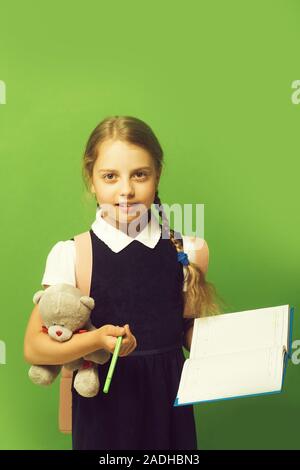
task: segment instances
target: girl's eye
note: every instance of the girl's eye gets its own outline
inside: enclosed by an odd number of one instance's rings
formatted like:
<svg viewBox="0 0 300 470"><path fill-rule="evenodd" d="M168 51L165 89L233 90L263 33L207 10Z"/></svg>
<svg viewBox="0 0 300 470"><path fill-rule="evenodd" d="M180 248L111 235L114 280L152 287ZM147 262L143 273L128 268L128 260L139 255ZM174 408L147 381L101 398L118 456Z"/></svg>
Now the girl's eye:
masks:
<svg viewBox="0 0 300 470"><path fill-rule="evenodd" d="M145 172L139 171L141 172L137 172L136 175L141 175L142 178L146 176L147 176Z"/></svg>
<svg viewBox="0 0 300 470"><path fill-rule="evenodd" d="M140 179L144 178L148 175L146 173L142 171L137 171L135 175L137 175L139 180ZM112 181L114 176L115 176L114 174L110 173L111 174L106 174L102 177L105 179L109 181Z"/></svg>
<svg viewBox="0 0 300 470"><path fill-rule="evenodd" d="M56 323L53 323L53 326L56 326Z"/></svg>
<svg viewBox="0 0 300 470"><path fill-rule="evenodd" d="M102 177L105 179L111 180L111 178L106 178L109 176L115 176L112 174L107 174Z"/></svg>

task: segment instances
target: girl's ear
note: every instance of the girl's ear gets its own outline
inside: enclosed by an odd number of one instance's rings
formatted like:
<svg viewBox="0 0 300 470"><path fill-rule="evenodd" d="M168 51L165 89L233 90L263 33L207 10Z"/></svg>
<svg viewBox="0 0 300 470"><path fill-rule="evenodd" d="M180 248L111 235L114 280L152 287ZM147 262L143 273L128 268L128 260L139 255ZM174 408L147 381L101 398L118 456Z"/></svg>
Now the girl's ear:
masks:
<svg viewBox="0 0 300 470"><path fill-rule="evenodd" d="M94 299L88 296L81 296L80 299L80 303L81 303L87 307L91 310L94 308L95 304L95 303Z"/></svg>
<svg viewBox="0 0 300 470"><path fill-rule="evenodd" d="M43 295L44 295L45 291L44 290L40 290L36 292L33 297L33 303L38 304Z"/></svg>

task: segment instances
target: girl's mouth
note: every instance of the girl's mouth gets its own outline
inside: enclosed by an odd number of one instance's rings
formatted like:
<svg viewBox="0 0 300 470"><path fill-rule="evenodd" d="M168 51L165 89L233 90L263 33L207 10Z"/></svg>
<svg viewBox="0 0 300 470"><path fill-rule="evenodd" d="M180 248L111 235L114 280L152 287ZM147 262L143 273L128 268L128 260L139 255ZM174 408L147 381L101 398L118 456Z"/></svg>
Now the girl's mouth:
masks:
<svg viewBox="0 0 300 470"><path fill-rule="evenodd" d="M122 212L127 213L134 211L135 207L138 204L136 203L132 204L116 204L117 208L118 206Z"/></svg>

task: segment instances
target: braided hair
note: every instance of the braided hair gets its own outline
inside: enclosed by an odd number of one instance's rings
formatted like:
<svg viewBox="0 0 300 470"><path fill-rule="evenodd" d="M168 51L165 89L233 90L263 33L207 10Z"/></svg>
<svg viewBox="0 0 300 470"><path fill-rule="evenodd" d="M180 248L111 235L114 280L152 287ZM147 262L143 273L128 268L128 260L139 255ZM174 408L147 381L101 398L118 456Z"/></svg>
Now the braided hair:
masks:
<svg viewBox="0 0 300 470"><path fill-rule="evenodd" d="M198 265L190 261L189 264L183 267L184 273L184 279L187 283L187 291L183 293L186 307L185 309L184 316L188 318L197 318L210 315L214 315L220 313L220 306L217 300L218 295L213 284L206 281L205 276ZM173 244L178 252L184 252L183 242L182 238L175 237L175 233L173 229L170 228L169 222L160 199L157 191L155 195L154 203L157 210L162 221L162 229L163 233L167 234Z"/></svg>

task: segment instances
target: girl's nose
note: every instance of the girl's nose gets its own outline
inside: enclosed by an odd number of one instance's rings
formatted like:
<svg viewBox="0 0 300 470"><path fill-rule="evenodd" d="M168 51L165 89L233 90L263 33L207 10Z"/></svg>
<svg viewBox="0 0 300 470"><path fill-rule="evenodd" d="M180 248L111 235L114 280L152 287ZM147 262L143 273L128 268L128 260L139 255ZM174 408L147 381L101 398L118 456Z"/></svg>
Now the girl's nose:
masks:
<svg viewBox="0 0 300 470"><path fill-rule="evenodd" d="M127 181L123 181L121 184L121 192L120 197L128 196L129 195L133 195L134 193L134 191L132 183Z"/></svg>

